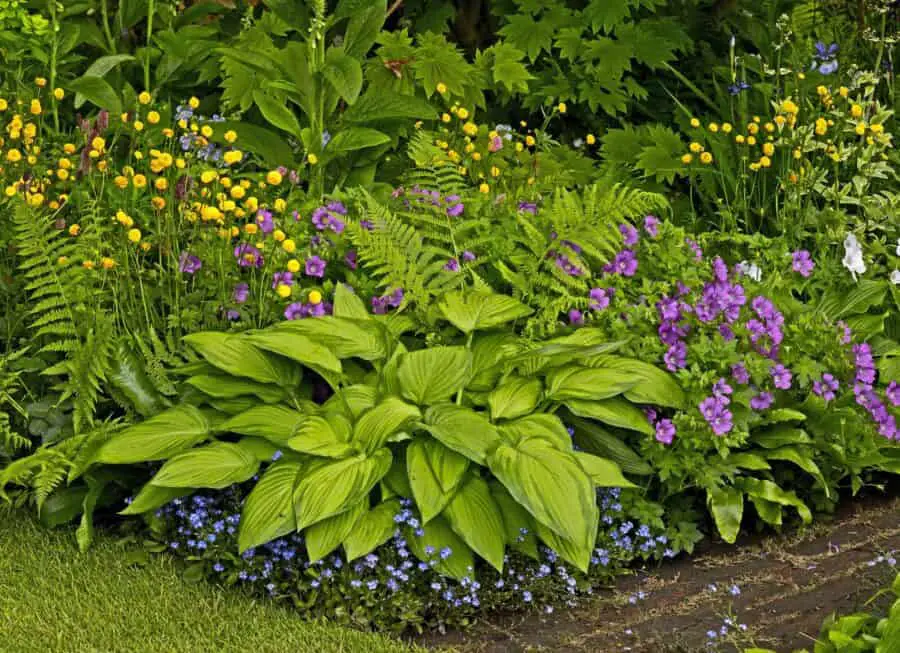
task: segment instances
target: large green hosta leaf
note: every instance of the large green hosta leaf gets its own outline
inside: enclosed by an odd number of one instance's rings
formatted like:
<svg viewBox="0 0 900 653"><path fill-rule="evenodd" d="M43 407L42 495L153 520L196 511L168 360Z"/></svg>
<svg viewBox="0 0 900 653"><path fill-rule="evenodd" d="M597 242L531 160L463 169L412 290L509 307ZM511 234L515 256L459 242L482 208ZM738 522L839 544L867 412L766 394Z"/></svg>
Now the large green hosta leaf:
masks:
<svg viewBox="0 0 900 653"><path fill-rule="evenodd" d="M303 413L283 405L258 405L236 415L227 420L218 427L220 431L265 438L274 444L280 446L286 447L300 425L308 416Z"/></svg>
<svg viewBox="0 0 900 653"><path fill-rule="evenodd" d="M245 500L242 512L238 540L240 554L250 548L255 547L292 532L297 529L294 508L294 494L305 467L299 462L283 460L274 464L265 472Z"/></svg>
<svg viewBox="0 0 900 653"><path fill-rule="evenodd" d="M738 489L731 487L707 489L707 502L720 535L728 543L734 543L739 532L743 514L743 493Z"/></svg>
<svg viewBox="0 0 900 653"><path fill-rule="evenodd" d="M277 332L273 330L268 330L248 335L247 338L253 345L301 363L316 371L337 374L342 372L341 362L329 348L304 335L293 333Z"/></svg>
<svg viewBox="0 0 900 653"><path fill-rule="evenodd" d="M491 470L512 496L534 516L536 520L562 537L580 545L591 546L596 536L596 530L592 530L591 525L595 523L597 511L594 486L591 479L571 453L561 451L546 439L537 437L521 440L515 447L505 444L501 445L490 455L489 464Z"/></svg>
<svg viewBox="0 0 900 653"><path fill-rule="evenodd" d="M407 533L407 541L412 552L421 560L426 562L436 560L437 562L434 567L437 571L458 579L466 577L473 578L474 559L472 550L451 528L443 517L437 517L427 524L422 526L423 535L418 535L410 529ZM448 556L441 555L446 551L450 551Z"/></svg>
<svg viewBox="0 0 900 653"><path fill-rule="evenodd" d="M352 440L359 449L369 452L376 450L386 443L391 436L407 427L410 423L421 418L421 413L418 408L403 401L396 397L388 397L383 399L375 406L364 413L354 425Z"/></svg>
<svg viewBox="0 0 900 653"><path fill-rule="evenodd" d="M431 438L421 437L411 442L406 451L407 471L410 487L424 524L428 522L443 511L462 481L469 464L465 457Z"/></svg>
<svg viewBox="0 0 900 653"><path fill-rule="evenodd" d="M323 558L340 545L353 531L360 519L366 512L368 508L368 500L363 500L352 506L347 510L339 514L323 520L307 528L305 532L306 545L310 561L314 562Z"/></svg>
<svg viewBox="0 0 900 653"><path fill-rule="evenodd" d="M547 413L529 415L506 423L498 427L505 442L512 446L517 446L519 442L530 438L541 437L558 449L562 451L572 451L572 445L571 437L562 421L556 415Z"/></svg>
<svg viewBox="0 0 900 653"><path fill-rule="evenodd" d="M563 419L575 428L575 441L584 449L589 452L612 460L626 473L646 476L653 473L652 467L618 437L590 420L580 418L573 415L566 415Z"/></svg>
<svg viewBox="0 0 900 653"><path fill-rule="evenodd" d="M533 413L539 403L543 387L539 379L518 377L513 377L506 380L488 395L488 402L493 420L504 419L512 419Z"/></svg>
<svg viewBox="0 0 900 653"><path fill-rule="evenodd" d="M168 410L116 434L99 447L94 456L93 463L128 464L167 459L180 452L190 448L209 437L212 426L208 415L196 407L185 404Z"/></svg>
<svg viewBox="0 0 900 653"><path fill-rule="evenodd" d="M487 482L475 474L469 474L467 479L453 496L444 513L453 530L477 553L499 571L502 571L505 545L505 535L503 519L498 505L491 495Z"/></svg>
<svg viewBox="0 0 900 653"><path fill-rule="evenodd" d="M635 386L637 381L633 375L625 373L619 370L595 369L572 366L552 371L546 376L547 396L556 401L573 399L580 400L602 400L622 394Z"/></svg>
<svg viewBox="0 0 900 653"><path fill-rule="evenodd" d="M245 337L241 335L216 332L200 332L185 336L184 340L190 345L213 366L234 376L250 378L261 383L267 383L284 386L295 386L299 381L299 370L296 366L265 353L256 347Z"/></svg>
<svg viewBox="0 0 900 653"><path fill-rule="evenodd" d="M648 404L676 408L683 408L685 401L684 392L673 376L651 364L634 359L616 356L605 355L600 357L591 363L601 368L619 370L638 379L635 386L624 392L624 397L630 401L640 404Z"/></svg>
<svg viewBox="0 0 900 653"><path fill-rule="evenodd" d="M259 466L258 459L244 448L236 444L221 442L217 442L207 446L193 449L176 455L166 462L150 481L152 485L174 488L206 488L221 489L247 480L257 473Z"/></svg>
<svg viewBox="0 0 900 653"><path fill-rule="evenodd" d="M350 441L351 427L349 421L342 415L330 415L327 420L324 416L313 415L305 419L300 423L295 432L288 442L288 446L296 451L313 455L334 458L343 458L356 452Z"/></svg>
<svg viewBox="0 0 900 653"><path fill-rule="evenodd" d="M389 450L383 448L368 456L360 455L335 461L329 461L318 465L310 469L299 482L295 495L297 522L298 529L302 529L346 510L353 505L363 500L375 485L387 472L391 465L392 456Z"/></svg>
<svg viewBox="0 0 900 653"><path fill-rule="evenodd" d="M513 548L536 560L540 559L536 534L536 523L528 511L517 502L503 485L493 479L490 484L491 493L500 508L505 530L507 543Z"/></svg>
<svg viewBox="0 0 900 653"><path fill-rule="evenodd" d="M609 460L583 452L575 452L575 456L581 466L590 477L595 486L600 487L635 487L635 485L626 479L622 473L621 469L613 462Z"/></svg>
<svg viewBox="0 0 900 653"><path fill-rule="evenodd" d="M302 335L328 348L338 359L353 358L360 358L364 360L378 360L386 357L388 352L381 326L369 319L362 320L329 316L325 316L312 320L296 320L280 323L268 330L277 333L285 332Z"/></svg>
<svg viewBox="0 0 900 653"><path fill-rule="evenodd" d="M258 383L244 378L225 375L196 375L188 378L185 382L210 397L220 399L231 399L248 395L254 395L266 403L275 403L282 400L285 396L284 389L274 385Z"/></svg>
<svg viewBox="0 0 900 653"><path fill-rule="evenodd" d="M508 296L492 293L464 291L458 291L446 294L437 306L445 318L460 330L467 334L473 331L489 329L531 314L532 309L513 298Z"/></svg>
<svg viewBox="0 0 900 653"><path fill-rule="evenodd" d="M425 406L448 400L463 387L469 375L471 358L470 354L464 347L435 347L406 353L401 359L398 370L398 380L403 397L416 404Z"/></svg>
<svg viewBox="0 0 900 653"><path fill-rule="evenodd" d="M566 401L565 406L574 414L579 417L595 419L610 425L637 431L649 435L653 435L655 431L644 413L635 405L620 397L614 397L606 399L591 401L572 399Z"/></svg>
<svg viewBox="0 0 900 653"><path fill-rule="evenodd" d="M389 539L395 532L397 525L393 518L401 512L400 500L392 499L380 504L362 515L353 529L344 540L343 546L349 562L369 553Z"/></svg>
<svg viewBox="0 0 900 653"><path fill-rule="evenodd" d="M501 443L501 437L495 426L490 423L483 415L463 406L446 403L430 407L425 416L425 428L441 443L477 463L484 465L488 455Z"/></svg>

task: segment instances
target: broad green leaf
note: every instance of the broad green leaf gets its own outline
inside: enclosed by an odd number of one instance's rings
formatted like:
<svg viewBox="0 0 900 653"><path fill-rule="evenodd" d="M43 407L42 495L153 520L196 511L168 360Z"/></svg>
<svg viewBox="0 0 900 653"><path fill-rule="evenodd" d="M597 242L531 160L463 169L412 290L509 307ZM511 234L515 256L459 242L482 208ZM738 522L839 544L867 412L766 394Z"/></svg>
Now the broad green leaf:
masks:
<svg viewBox="0 0 900 653"><path fill-rule="evenodd" d="M350 126L343 129L335 134L325 149L325 154L329 155L360 150L371 147L375 147L392 142L390 138L387 134L371 128L359 127L354 127Z"/></svg>
<svg viewBox="0 0 900 653"><path fill-rule="evenodd" d="M655 431L643 411L628 401L619 397L612 398L596 401L588 401L572 399L565 402L566 407L578 417L594 419L610 425L640 432L649 435L654 435Z"/></svg>
<svg viewBox="0 0 900 653"><path fill-rule="evenodd" d="M105 488L112 480L108 474L102 478L93 478L89 474L85 479L88 487L88 491L82 503L82 513L80 523L76 531L76 541L81 552L87 551L93 541L94 535L93 515L98 502Z"/></svg>
<svg viewBox="0 0 900 653"><path fill-rule="evenodd" d="M468 459L433 439L420 437L412 441L406 451L406 462L409 485L424 524L442 512L458 488L468 467Z"/></svg>
<svg viewBox="0 0 900 653"><path fill-rule="evenodd" d="M600 456L608 458L613 461L626 473L646 476L653 473L653 468L619 438L598 425L588 420L573 416L566 416L564 420L575 428L575 440L583 449Z"/></svg>
<svg viewBox="0 0 900 653"><path fill-rule="evenodd" d="M169 503L173 500L192 493L194 488L172 488L156 486L151 483L146 483L126 508L118 513L122 515L138 515L156 510Z"/></svg>
<svg viewBox="0 0 900 653"><path fill-rule="evenodd" d="M365 56L375 43L385 19L385 8L383 0L371 4L351 14L344 36L344 48L348 55L360 58Z"/></svg>
<svg viewBox="0 0 900 653"><path fill-rule="evenodd" d="M793 409L782 408L767 411L761 415L761 425L795 421L804 421L808 418L804 413Z"/></svg>
<svg viewBox="0 0 900 653"><path fill-rule="evenodd" d="M42 525L48 528L54 528L73 521L82 513L84 500L88 492L88 487L80 486L57 487L38 507L38 517Z"/></svg>
<svg viewBox="0 0 900 653"><path fill-rule="evenodd" d="M368 320L371 316L364 303L360 297L347 285L342 283L338 283L335 289L333 311L334 316L341 318L349 318L357 320Z"/></svg>
<svg viewBox="0 0 900 653"><path fill-rule="evenodd" d="M238 139L235 145L240 149L257 155L272 167L285 164L294 160L294 153L291 147L281 134L247 122L225 121L216 124L216 129L210 140L225 145L224 134L231 130L238 134Z"/></svg>
<svg viewBox="0 0 900 653"><path fill-rule="evenodd" d="M743 512L743 494L740 490L733 487L713 488L707 490L707 502L720 535L726 543L733 544L736 540L740 528Z"/></svg>
<svg viewBox="0 0 900 653"><path fill-rule="evenodd" d="M108 381L117 391L126 397L137 413L146 418L150 417L169 407L170 403L156 388L146 372L145 368L131 349L122 343L111 361L112 368L107 374Z"/></svg>
<svg viewBox="0 0 900 653"><path fill-rule="evenodd" d="M434 569L459 580L465 577L473 578L474 560L472 550L451 528L444 518L438 517L422 527L423 535L417 535L410 529L406 538L412 552L421 560L425 562L437 560ZM449 550L450 554L444 559L440 553L445 550Z"/></svg>
<svg viewBox="0 0 900 653"><path fill-rule="evenodd" d="M362 94L353 106L349 107L343 115L344 120L355 124L392 120L433 119L437 116L437 110L426 101L416 96L399 94L385 89L377 89L371 88Z"/></svg>
<svg viewBox="0 0 900 653"><path fill-rule="evenodd" d="M64 85L64 89L74 92L84 100L89 101L100 109L105 109L117 117L122 111L122 106L120 98L112 86L101 77L85 75L69 82Z"/></svg>
<svg viewBox="0 0 900 653"><path fill-rule="evenodd" d="M293 450L312 455L334 458L343 458L357 453L350 442L350 422L341 415L332 415L327 418L317 415L311 415L302 421L296 429L293 436L288 441L288 446Z"/></svg>
<svg viewBox="0 0 900 653"><path fill-rule="evenodd" d="M685 404L685 396L683 390L672 375L651 364L639 360L616 356L604 356L601 368L620 370L638 379L636 385L623 393L626 399L639 404L647 404L675 408L683 408Z"/></svg>
<svg viewBox="0 0 900 653"><path fill-rule="evenodd" d="M321 72L338 94L350 105L355 103L361 92L363 80L362 69L359 61L345 53L342 49L333 47L328 49Z"/></svg>
<svg viewBox="0 0 900 653"><path fill-rule="evenodd" d="M637 487L625 478L620 468L612 461L584 452L575 452L575 456L581 466L590 477L595 486L600 487Z"/></svg>
<svg viewBox="0 0 900 653"><path fill-rule="evenodd" d="M536 560L540 559L536 534L536 524L530 514L509 493L503 485L496 481L492 481L490 485L491 493L500 508L503 520L507 543L513 548Z"/></svg>
<svg viewBox="0 0 900 653"><path fill-rule="evenodd" d="M460 330L467 334L477 330L484 330L507 323L528 315L532 313L531 309L514 298L504 295L492 293L465 291L459 291L446 294L437 306L445 318Z"/></svg>
<svg viewBox="0 0 900 653"><path fill-rule="evenodd" d="M254 457L260 462L270 462L275 454L279 451L278 447L265 438L253 436L247 436L240 439L236 444L246 452Z"/></svg>
<svg viewBox="0 0 900 653"><path fill-rule="evenodd" d="M453 496L444 511L445 516L453 529L467 545L496 569L502 572L505 546L505 534L503 521L499 506L492 497L487 482L475 474L469 474L467 479Z"/></svg>
<svg viewBox="0 0 900 653"><path fill-rule="evenodd" d="M342 369L341 362L328 347L300 334L279 332L269 330L251 334L246 338L250 343L260 348L283 356L306 365L317 372L322 371L341 375Z"/></svg>
<svg viewBox="0 0 900 653"><path fill-rule="evenodd" d="M747 494L754 495L776 504L795 507L803 522L807 524L812 522L812 515L806 504L799 499L795 492L784 490L772 481L746 477L735 479L735 485L739 484Z"/></svg>
<svg viewBox="0 0 900 653"><path fill-rule="evenodd" d="M205 440L210 435L211 425L207 416L196 407L185 404L168 410L150 419L127 428L116 434L101 446L97 451L93 461L97 463L118 464L127 464L166 459Z"/></svg>
<svg viewBox="0 0 900 653"><path fill-rule="evenodd" d="M526 416L500 425L498 429L505 443L515 447L521 442L533 438L542 438L560 451L572 451L571 437L559 417L553 414L539 413Z"/></svg>
<svg viewBox="0 0 900 653"><path fill-rule="evenodd" d="M375 406L378 392L374 386L363 384L356 384L351 386L346 386L337 391L322 407L324 412L330 414L335 413L342 414L350 420L355 421L366 411Z"/></svg>
<svg viewBox="0 0 900 653"><path fill-rule="evenodd" d="M185 382L199 390L210 397L217 398L234 398L246 395L255 395L266 403L275 403L284 398L285 393L283 389L273 385L261 384L244 378L224 375L198 375L188 378Z"/></svg>
<svg viewBox="0 0 900 653"><path fill-rule="evenodd" d="M785 426L777 426L761 432L752 432L750 438L751 442L767 449L774 449L782 446L812 444L813 440L803 429Z"/></svg>
<svg viewBox="0 0 900 653"><path fill-rule="evenodd" d="M737 452L735 453L730 453L726 459L725 464L731 467L756 471L767 470L771 469L771 467L762 456L748 452Z"/></svg>
<svg viewBox="0 0 900 653"><path fill-rule="evenodd" d="M765 522L773 526L778 526L782 525L783 507L778 504L767 500L756 495L751 495L747 496L755 508L760 518Z"/></svg>
<svg viewBox="0 0 900 653"><path fill-rule="evenodd" d="M441 443L477 463L484 465L488 455L501 443L501 438L496 428L482 415L466 407L448 403L431 407L425 414L425 428Z"/></svg>
<svg viewBox="0 0 900 653"><path fill-rule="evenodd" d="M546 378L546 391L549 398L558 401L573 399L595 401L617 396L629 390L635 386L638 380L634 375L618 370L583 368L574 366L551 371Z"/></svg>
<svg viewBox="0 0 900 653"><path fill-rule="evenodd" d="M586 573L589 566L594 544L585 541L575 542L562 537L541 523L536 523L535 528L538 537L548 546L563 558L581 571Z"/></svg>
<svg viewBox="0 0 900 653"><path fill-rule="evenodd" d="M596 536L596 529L591 533L591 524L596 522L597 510L594 487L590 479L572 454L560 451L547 440L538 437L519 442L516 448L503 444L490 455L489 468L515 499L533 515L535 519L564 538L591 547Z"/></svg>
<svg viewBox="0 0 900 653"><path fill-rule="evenodd" d="M767 451L765 455L770 460L783 460L793 463L814 477L822 487L827 498L831 496L831 489L818 465L815 462L810 454L794 446L785 446L773 450Z"/></svg>
<svg viewBox="0 0 900 653"><path fill-rule="evenodd" d="M421 413L418 408L403 401L396 397L389 396L383 399L374 407L365 412L354 425L352 440L359 449L369 452L376 450L386 443L390 436L408 427L412 422L421 418Z"/></svg>
<svg viewBox="0 0 900 653"><path fill-rule="evenodd" d="M393 499L381 503L361 516L352 530L344 540L343 544L346 555L349 562L366 555L391 538L397 527L394 517L401 512L400 500Z"/></svg>
<svg viewBox="0 0 900 653"><path fill-rule="evenodd" d="M298 485L295 496L298 531L346 510L354 504L363 500L375 485L387 472L391 465L392 456L389 450L383 448L370 456L361 455L334 461L328 461L303 476Z"/></svg>
<svg viewBox="0 0 900 653"><path fill-rule="evenodd" d="M290 461L279 461L267 469L245 500L241 516L238 539L240 553L297 530L294 509L294 492L305 468L301 463Z"/></svg>
<svg viewBox="0 0 900 653"><path fill-rule="evenodd" d="M361 517L365 514L368 508L368 501L363 500L342 513L323 520L307 528L305 532L305 539L310 562L314 562L323 558L335 549L352 533Z"/></svg>
<svg viewBox="0 0 900 653"><path fill-rule="evenodd" d="M532 413L539 403L543 387L539 379L519 377L510 377L488 395L488 402L493 420L504 419L512 419Z"/></svg>
<svg viewBox="0 0 900 653"><path fill-rule="evenodd" d="M371 320L360 320L330 316L326 316L311 320L297 320L282 322L271 330L277 333L285 332L303 335L327 348L339 359L352 358L359 358L370 361L379 360L387 356L386 342L378 326L374 328Z"/></svg>
<svg viewBox="0 0 900 653"><path fill-rule="evenodd" d="M287 446L300 424L307 418L303 413L283 405L258 405L234 416L219 426L220 432L229 432L244 435L262 437L279 446Z"/></svg>
<svg viewBox="0 0 900 653"><path fill-rule="evenodd" d="M463 388L470 372L471 355L464 347L434 347L407 353L403 357L398 368L398 378L402 396L412 402L422 406L434 404L451 399L453 395Z"/></svg>
<svg viewBox="0 0 900 653"><path fill-rule="evenodd" d="M176 455L166 462L151 480L151 484L162 487L187 488L203 488L222 489L236 483L244 482L256 474L260 462L251 454L236 444L221 442L216 442L207 446L192 449Z"/></svg>
<svg viewBox="0 0 900 653"><path fill-rule="evenodd" d="M296 137L300 135L300 125L295 115L286 105L285 99L279 99L259 90L254 90L252 95L254 102L257 106L265 119L268 123Z"/></svg>
<svg viewBox="0 0 900 653"><path fill-rule="evenodd" d="M115 67L124 62L135 61L135 56L124 54L118 54L116 55L108 55L100 57L92 62L92 63L84 72L84 77L95 77L102 78ZM82 93L76 93L73 105L77 108L81 107L87 99Z"/></svg>
<svg viewBox="0 0 900 653"><path fill-rule="evenodd" d="M516 335L503 331L495 333L475 334L471 348L472 354L472 378L467 385L468 390L484 392L490 391L495 387L503 372L501 362L518 352L521 346Z"/></svg>
<svg viewBox="0 0 900 653"><path fill-rule="evenodd" d="M200 332L185 336L184 340L211 364L232 375L250 378L261 383L270 383L278 385L294 385L297 380L296 370L291 369L290 365L277 360L251 344L250 340L244 336L217 332Z"/></svg>

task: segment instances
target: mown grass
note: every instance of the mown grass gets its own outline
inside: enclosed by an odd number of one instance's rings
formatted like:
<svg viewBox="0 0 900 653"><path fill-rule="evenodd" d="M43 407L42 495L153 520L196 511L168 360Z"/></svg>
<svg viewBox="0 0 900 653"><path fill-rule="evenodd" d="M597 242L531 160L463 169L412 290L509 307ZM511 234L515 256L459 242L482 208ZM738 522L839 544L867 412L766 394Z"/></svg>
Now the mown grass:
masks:
<svg viewBox="0 0 900 653"><path fill-rule="evenodd" d="M0 509L0 650L4 653L288 653L408 653L414 650L386 637L354 631L336 625L302 620L298 614L273 604L257 602L236 591L223 590L205 583L192 584L184 582L170 560L156 555L144 567L128 564L125 547L110 539L99 538L92 549L83 555L77 551L71 531L47 531L23 514Z"/></svg>

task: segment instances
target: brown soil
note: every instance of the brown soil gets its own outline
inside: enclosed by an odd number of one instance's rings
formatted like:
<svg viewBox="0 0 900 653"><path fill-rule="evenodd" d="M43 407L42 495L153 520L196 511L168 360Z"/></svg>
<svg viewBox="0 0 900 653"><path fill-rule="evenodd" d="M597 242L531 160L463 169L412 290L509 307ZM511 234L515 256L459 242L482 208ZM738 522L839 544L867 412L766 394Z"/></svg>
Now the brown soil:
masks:
<svg viewBox="0 0 900 653"><path fill-rule="evenodd" d="M872 564L879 555L900 550L900 497L867 499L847 503L832 520L821 522L804 531L788 535L750 538L737 546L714 545L697 555L622 579L615 588L573 609L559 609L553 614L496 615L485 620L468 632L426 636L419 644L469 653L512 653L522 651L541 651L591 653L693 653L699 651L727 652L753 645L783 651L812 647L823 619L834 611L845 614L858 610L895 572L886 563ZM735 629L727 636L717 635L712 647L706 631L720 629L726 616L748 626L746 631ZM647 597L632 605L628 600L641 590ZM735 583L741 592L733 597L728 590Z"/></svg>

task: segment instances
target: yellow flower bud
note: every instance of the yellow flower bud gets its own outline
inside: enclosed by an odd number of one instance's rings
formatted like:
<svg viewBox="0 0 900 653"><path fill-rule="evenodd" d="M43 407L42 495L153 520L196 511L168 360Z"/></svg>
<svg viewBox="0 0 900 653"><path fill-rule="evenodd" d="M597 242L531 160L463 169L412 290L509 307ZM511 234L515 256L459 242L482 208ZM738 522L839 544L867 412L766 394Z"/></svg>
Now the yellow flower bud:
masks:
<svg viewBox="0 0 900 653"><path fill-rule="evenodd" d="M142 91L138 96L138 100L140 104L145 105L149 104L152 98L150 93L146 91Z"/></svg>

